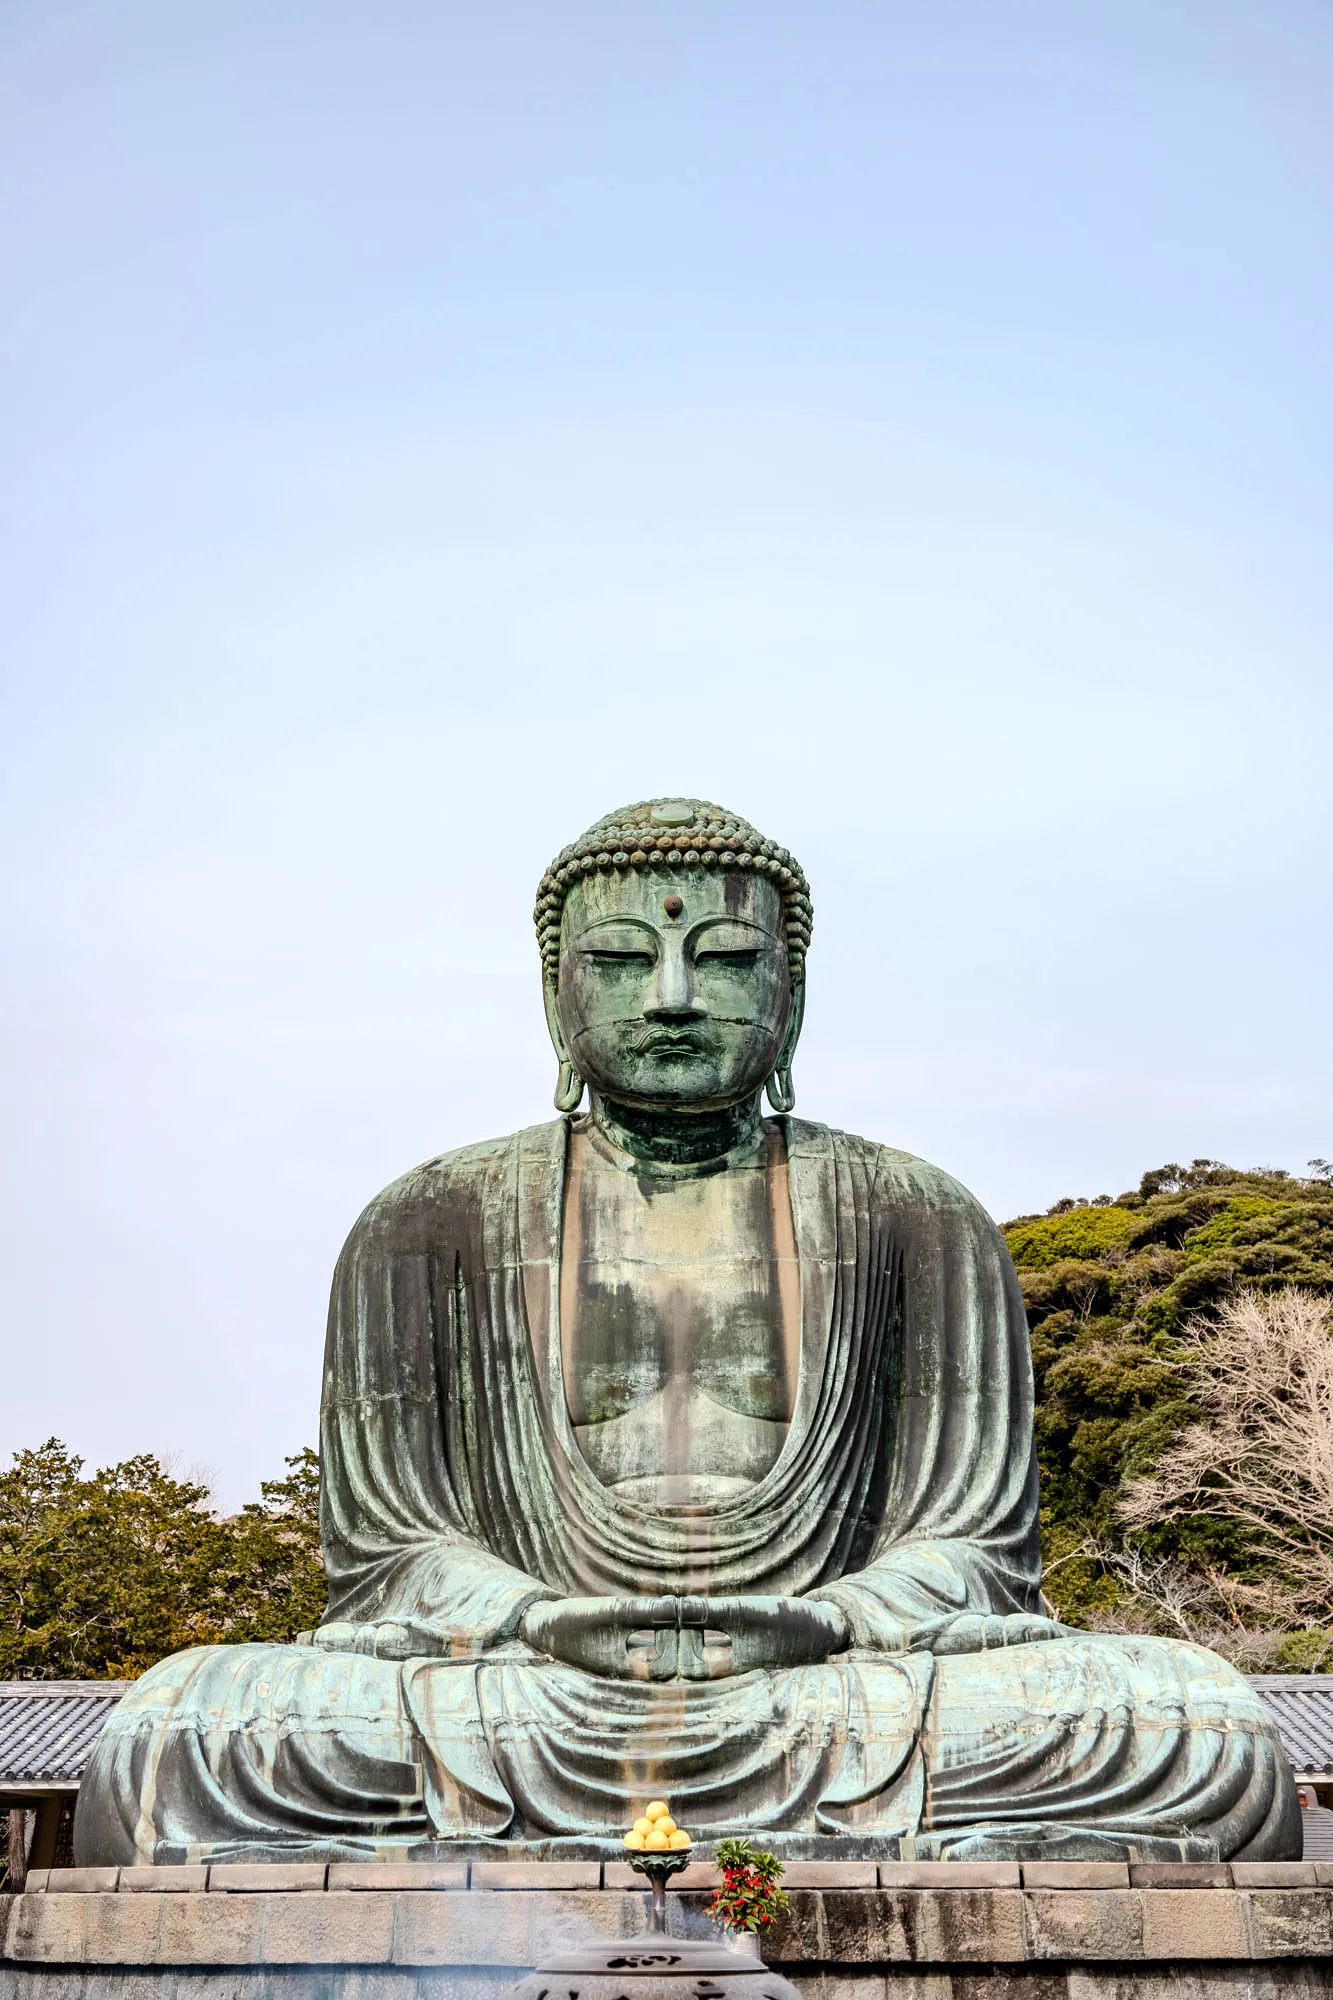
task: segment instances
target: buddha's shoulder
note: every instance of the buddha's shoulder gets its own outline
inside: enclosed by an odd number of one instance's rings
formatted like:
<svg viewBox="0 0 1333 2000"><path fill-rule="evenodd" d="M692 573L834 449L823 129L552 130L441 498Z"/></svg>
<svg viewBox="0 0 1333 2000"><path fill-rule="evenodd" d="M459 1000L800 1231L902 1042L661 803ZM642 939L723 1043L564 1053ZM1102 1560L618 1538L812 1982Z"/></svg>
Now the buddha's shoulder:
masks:
<svg viewBox="0 0 1333 2000"><path fill-rule="evenodd" d="M789 1152L792 1158L824 1156L861 1169L874 1200L888 1205L935 1211L959 1212L990 1220L980 1201L960 1180L936 1165L908 1151L837 1129L791 1118L787 1122Z"/></svg>
<svg viewBox="0 0 1333 2000"><path fill-rule="evenodd" d="M563 1159L565 1120L559 1119L497 1138L472 1143L438 1154L405 1172L378 1193L365 1208L353 1234L401 1221L444 1204L480 1204L496 1197L518 1172L558 1170Z"/></svg>

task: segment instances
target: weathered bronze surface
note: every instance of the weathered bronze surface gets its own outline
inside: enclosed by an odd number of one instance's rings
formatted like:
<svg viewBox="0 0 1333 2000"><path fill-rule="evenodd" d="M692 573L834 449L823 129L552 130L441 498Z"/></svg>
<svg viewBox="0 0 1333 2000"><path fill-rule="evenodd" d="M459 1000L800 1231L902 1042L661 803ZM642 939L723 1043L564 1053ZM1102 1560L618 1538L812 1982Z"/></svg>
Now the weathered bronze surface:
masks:
<svg viewBox="0 0 1333 2000"><path fill-rule="evenodd" d="M83 1863L285 1854L349 1857L436 1841L588 1841L626 1823L628 1805L659 1793L701 1838L747 1830L926 1857L1282 1858L1300 1852L1292 1778L1259 1697L1220 1659L1186 1643L1073 1634L1050 1621L1041 1596L1030 1365L1018 1283L998 1231L959 1183L910 1155L790 1117L812 906L799 865L732 815L694 801L659 801L611 815L547 871L536 908L561 1119L427 1162L378 1196L356 1225L334 1276L323 1397L323 1535L330 1608L309 1646L195 1649L147 1673L109 1721L82 1788L75 1843Z"/></svg>

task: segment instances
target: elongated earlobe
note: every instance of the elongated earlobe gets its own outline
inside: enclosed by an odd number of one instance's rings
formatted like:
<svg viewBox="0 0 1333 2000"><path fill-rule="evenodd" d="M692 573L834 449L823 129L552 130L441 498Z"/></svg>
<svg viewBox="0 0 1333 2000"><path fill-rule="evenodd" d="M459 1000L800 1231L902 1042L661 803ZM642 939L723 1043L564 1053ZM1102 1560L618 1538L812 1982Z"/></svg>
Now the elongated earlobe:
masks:
<svg viewBox="0 0 1333 2000"><path fill-rule="evenodd" d="M780 1065L770 1076L765 1087L765 1094L774 1113L787 1114L793 1110L796 1101L790 1065Z"/></svg>
<svg viewBox="0 0 1333 2000"><path fill-rule="evenodd" d="M805 983L803 978L794 983L791 1010L781 1047L777 1053L774 1069L765 1086L765 1093L774 1112L782 1116L791 1112L795 1104L795 1092L792 1077L792 1060L803 1020L805 1000Z"/></svg>
<svg viewBox="0 0 1333 2000"><path fill-rule="evenodd" d="M568 1060L561 1058L559 1065L558 1083L554 1099L555 1107L561 1112L567 1114L577 1111L582 1101L584 1090L584 1079Z"/></svg>

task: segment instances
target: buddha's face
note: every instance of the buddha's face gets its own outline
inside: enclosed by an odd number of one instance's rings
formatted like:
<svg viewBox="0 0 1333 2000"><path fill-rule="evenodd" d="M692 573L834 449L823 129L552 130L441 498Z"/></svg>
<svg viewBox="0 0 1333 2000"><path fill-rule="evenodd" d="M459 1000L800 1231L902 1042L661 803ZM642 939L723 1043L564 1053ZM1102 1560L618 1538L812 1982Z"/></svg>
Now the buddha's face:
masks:
<svg viewBox="0 0 1333 2000"><path fill-rule="evenodd" d="M793 1010L779 891L766 878L736 871L654 869L587 876L570 890L563 913L557 1011L571 1061L589 1084L607 1098L645 1107L710 1107L732 1104L757 1091L774 1068Z"/></svg>

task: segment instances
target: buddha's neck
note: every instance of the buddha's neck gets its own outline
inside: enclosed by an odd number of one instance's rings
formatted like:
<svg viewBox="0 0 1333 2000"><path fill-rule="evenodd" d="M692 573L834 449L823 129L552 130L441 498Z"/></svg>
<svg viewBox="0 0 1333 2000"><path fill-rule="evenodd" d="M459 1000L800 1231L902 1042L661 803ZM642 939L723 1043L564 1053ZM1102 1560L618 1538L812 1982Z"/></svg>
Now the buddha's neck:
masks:
<svg viewBox="0 0 1333 2000"><path fill-rule="evenodd" d="M610 1144L637 1164L670 1172L707 1172L759 1146L761 1135L759 1092L729 1107L684 1112L659 1108L645 1109L610 1101L595 1092L591 1093L592 1121Z"/></svg>

